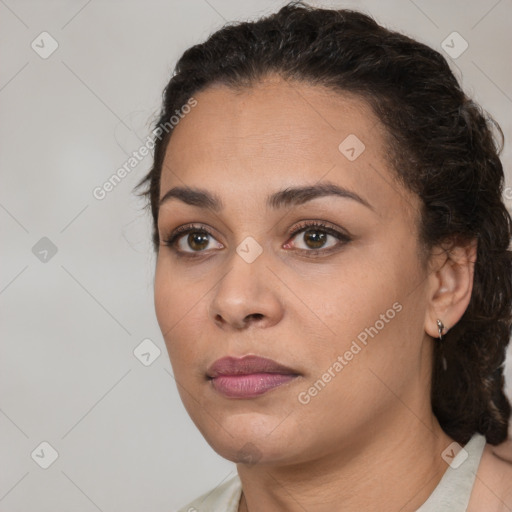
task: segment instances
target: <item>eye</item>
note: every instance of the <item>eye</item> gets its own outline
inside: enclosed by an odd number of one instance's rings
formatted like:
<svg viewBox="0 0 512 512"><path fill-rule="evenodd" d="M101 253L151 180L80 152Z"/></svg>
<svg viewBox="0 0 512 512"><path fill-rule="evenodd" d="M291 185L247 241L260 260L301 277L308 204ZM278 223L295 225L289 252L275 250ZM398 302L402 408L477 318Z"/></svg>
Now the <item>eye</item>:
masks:
<svg viewBox="0 0 512 512"><path fill-rule="evenodd" d="M292 248L311 256L326 254L335 251L352 240L350 236L345 233L318 221L305 221L291 233L284 247L287 249ZM174 230L168 238L162 240L162 244L169 247L178 257L196 257L210 250L224 248L223 244L217 241L213 234L206 226L184 225ZM298 242L292 242L293 238L298 238ZM302 233L302 237L297 236Z"/></svg>
<svg viewBox="0 0 512 512"><path fill-rule="evenodd" d="M214 238L210 230L203 226L184 225L176 229L167 239L163 240L163 244L170 247L173 251L179 255L183 253L187 256L194 256L194 253L201 253L213 248L223 248L224 246Z"/></svg>
<svg viewBox="0 0 512 512"><path fill-rule="evenodd" d="M291 233L291 237L284 246L289 249L291 240L297 236L299 242L293 242L293 247L310 255L322 254L329 253L343 245L351 241L351 239L348 235L329 226L322 222L316 221L308 221L303 223ZM330 241L331 245L327 245Z"/></svg>

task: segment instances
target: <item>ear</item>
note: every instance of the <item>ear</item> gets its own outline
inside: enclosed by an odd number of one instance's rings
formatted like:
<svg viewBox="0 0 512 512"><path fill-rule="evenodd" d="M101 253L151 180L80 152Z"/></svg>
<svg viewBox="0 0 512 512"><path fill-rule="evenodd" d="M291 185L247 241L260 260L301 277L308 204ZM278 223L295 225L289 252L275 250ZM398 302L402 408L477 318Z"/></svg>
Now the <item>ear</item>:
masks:
<svg viewBox="0 0 512 512"><path fill-rule="evenodd" d="M474 239L463 244L453 244L449 246L443 245L433 248L429 261L428 292L428 305L425 317L425 332L435 338L439 338L437 319L441 320L445 327L442 333L443 335L461 319L469 304L473 287L474 269L477 252L477 240Z"/></svg>

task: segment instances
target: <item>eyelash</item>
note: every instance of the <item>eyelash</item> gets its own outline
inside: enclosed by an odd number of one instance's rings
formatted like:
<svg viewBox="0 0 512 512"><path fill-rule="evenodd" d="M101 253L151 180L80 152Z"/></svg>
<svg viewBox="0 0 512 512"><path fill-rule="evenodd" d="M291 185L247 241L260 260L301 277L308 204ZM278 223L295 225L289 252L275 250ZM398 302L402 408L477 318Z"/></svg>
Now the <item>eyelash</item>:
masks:
<svg viewBox="0 0 512 512"><path fill-rule="evenodd" d="M288 236L288 240L293 239L298 233L309 231L312 227L317 229L333 236L339 240L336 245L327 249L315 249L311 250L299 249L295 249L301 252L305 253L309 256L315 256L321 254L329 254L338 249L342 245L349 243L353 239L348 235L331 227L320 221L305 221L295 228ZM215 239L215 235L206 226L185 225L178 228L167 238L162 241L163 245L170 247L174 251L177 256L185 258L197 258L202 256L206 251L182 252L176 248L176 244L181 237L192 232L206 234Z"/></svg>

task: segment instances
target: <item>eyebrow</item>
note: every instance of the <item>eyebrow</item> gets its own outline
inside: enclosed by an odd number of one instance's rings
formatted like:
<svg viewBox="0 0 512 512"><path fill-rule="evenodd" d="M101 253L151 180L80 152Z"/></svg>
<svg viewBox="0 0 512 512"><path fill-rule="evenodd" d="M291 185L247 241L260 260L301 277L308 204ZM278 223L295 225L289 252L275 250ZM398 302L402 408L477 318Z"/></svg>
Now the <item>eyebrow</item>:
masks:
<svg viewBox="0 0 512 512"><path fill-rule="evenodd" d="M373 206L366 200L354 192L328 181L309 186L289 187L279 191L268 196L266 202L267 208L277 209L293 205L300 205L317 198L329 196L333 196L350 199L356 201L370 209L374 210ZM179 200L189 205L212 210L219 213L224 207L222 199L217 195L201 188L193 187L174 187L167 191L159 201L159 206L172 199Z"/></svg>

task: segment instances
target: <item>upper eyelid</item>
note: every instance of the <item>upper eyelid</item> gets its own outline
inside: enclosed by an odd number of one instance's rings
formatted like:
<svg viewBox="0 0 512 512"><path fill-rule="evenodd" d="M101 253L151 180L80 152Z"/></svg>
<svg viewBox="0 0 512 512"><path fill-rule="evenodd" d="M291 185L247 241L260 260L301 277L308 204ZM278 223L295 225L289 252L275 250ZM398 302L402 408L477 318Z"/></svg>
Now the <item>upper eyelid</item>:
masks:
<svg viewBox="0 0 512 512"><path fill-rule="evenodd" d="M316 228L320 230L330 230L340 234L344 234L349 237L348 233L345 229L337 227L333 224L327 221L319 220L309 219L307 220L297 221L297 225L294 229L290 230L290 236L295 235L300 232L309 228ZM200 223L188 223L174 229L166 238L183 235L188 233L191 231L203 231L208 233L209 235L214 236L212 232L216 231L215 229Z"/></svg>

